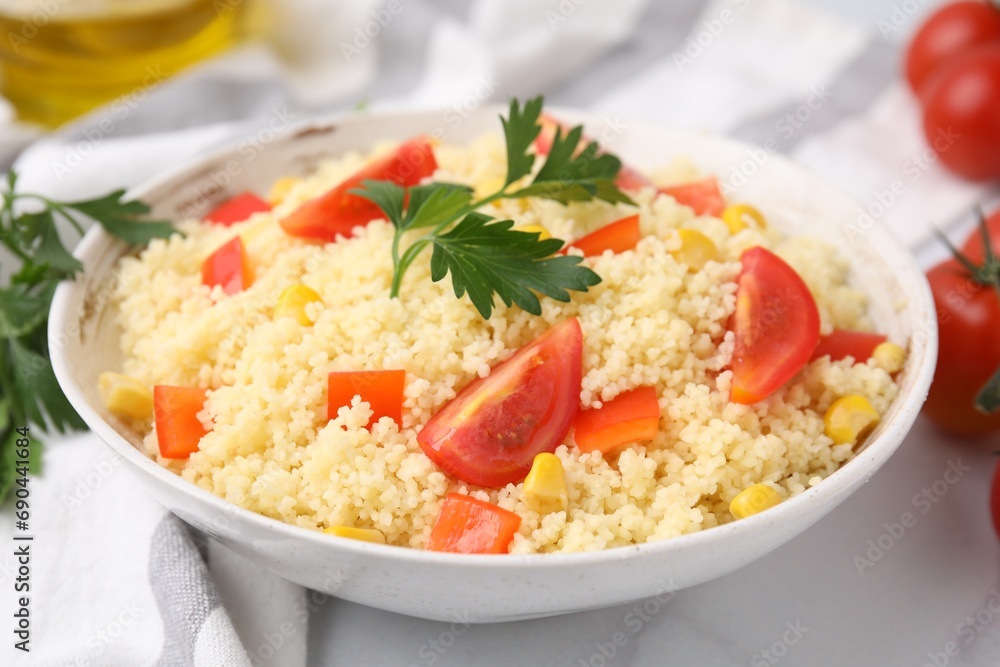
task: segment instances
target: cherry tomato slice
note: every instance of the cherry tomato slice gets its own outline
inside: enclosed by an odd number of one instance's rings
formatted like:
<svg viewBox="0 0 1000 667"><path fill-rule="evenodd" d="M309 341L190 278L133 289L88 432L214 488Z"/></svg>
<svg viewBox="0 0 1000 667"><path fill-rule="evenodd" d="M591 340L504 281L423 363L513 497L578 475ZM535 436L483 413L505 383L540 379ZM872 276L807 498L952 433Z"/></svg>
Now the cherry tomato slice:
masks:
<svg viewBox="0 0 1000 667"><path fill-rule="evenodd" d="M818 345L820 336L820 318L814 298L800 276L786 262L762 247L752 247L741 255L742 271L739 277L736 310L733 319L735 346L731 366L733 373L731 400L736 403L749 404L762 400L781 387L796 375L809 360Z"/></svg>
<svg viewBox="0 0 1000 667"><path fill-rule="evenodd" d="M478 500L466 495L449 493L443 502L441 512L432 530L427 546L427 550L469 554L508 553L510 543L520 527L521 519L518 515L492 504Z"/></svg>
<svg viewBox="0 0 1000 667"><path fill-rule="evenodd" d="M417 435L417 440L426 455L448 474L467 483L493 488L520 481L528 474L536 454L553 451L565 440L579 407L582 370L582 332L576 319L572 318L553 327L519 350L508 360L493 368L488 377L474 380L427 422Z"/></svg>
<svg viewBox="0 0 1000 667"><path fill-rule="evenodd" d="M196 416L204 407L207 391L200 388L158 385L153 388L154 402L154 418L160 455L165 458L176 459L185 459L198 450L200 440L206 434L206 430Z"/></svg>
<svg viewBox="0 0 1000 667"><path fill-rule="evenodd" d="M225 201L205 216L205 220L212 223L227 226L247 220L253 213L270 211L272 206L251 192L244 192Z"/></svg>
<svg viewBox="0 0 1000 667"><path fill-rule="evenodd" d="M835 329L830 335L821 337L820 341L813 354L810 361L826 356L830 357L831 361L839 361L849 356L853 358L856 363L863 363L872 357L875 349L878 345L887 341L886 335L845 330Z"/></svg>
<svg viewBox="0 0 1000 667"><path fill-rule="evenodd" d="M289 235L325 241L334 241L337 236L350 237L355 227L363 226L375 219L383 219L384 215L376 204L349 191L359 188L364 180L388 180L401 186L408 187L416 185L436 171L437 167L431 140L426 137L417 137L402 144L392 153L376 160L325 193L304 203L279 223Z"/></svg>
<svg viewBox="0 0 1000 667"><path fill-rule="evenodd" d="M328 379L328 418L335 418L340 407L349 405L355 395L359 395L362 400L369 403L373 413L367 425L368 430L383 416L391 417L398 426L402 426L402 409L405 379L405 370L382 370L380 371L330 372Z"/></svg>
<svg viewBox="0 0 1000 667"><path fill-rule="evenodd" d="M688 206L692 209L697 216L706 215L720 217L726 206L725 200L716 177L709 177L701 180L668 187L659 188L658 192L672 196L680 204Z"/></svg>
<svg viewBox="0 0 1000 667"><path fill-rule="evenodd" d="M599 256L609 249L614 253L619 253L634 249L641 239L641 235L638 214L618 220L598 229L571 243L570 246L582 250L585 256Z"/></svg>
<svg viewBox="0 0 1000 667"><path fill-rule="evenodd" d="M253 280L253 274L241 239L237 236L219 248L202 263L202 283L210 287L221 285L226 294L233 295L249 287Z"/></svg>

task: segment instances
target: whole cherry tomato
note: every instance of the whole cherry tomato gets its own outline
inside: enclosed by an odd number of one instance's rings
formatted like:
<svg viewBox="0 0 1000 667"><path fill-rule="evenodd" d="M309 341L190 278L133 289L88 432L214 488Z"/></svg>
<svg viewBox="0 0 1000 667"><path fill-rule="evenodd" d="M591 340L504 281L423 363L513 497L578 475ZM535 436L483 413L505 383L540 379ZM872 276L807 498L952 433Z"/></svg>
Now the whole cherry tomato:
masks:
<svg viewBox="0 0 1000 667"><path fill-rule="evenodd" d="M931 77L938 70L981 45L1000 42L1000 10L981 0L965 0L946 5L934 12L919 29L911 41L905 60L906 76L913 91L919 95L923 86Z"/></svg>
<svg viewBox="0 0 1000 667"><path fill-rule="evenodd" d="M954 259L949 259L931 269L927 274L937 310L939 329L939 356L933 382L923 410L926 416L946 431L962 436L978 436L1000 429L1000 412L987 415L976 409L975 402L978 393L1000 365L1000 297L992 287L976 283L967 269Z"/></svg>

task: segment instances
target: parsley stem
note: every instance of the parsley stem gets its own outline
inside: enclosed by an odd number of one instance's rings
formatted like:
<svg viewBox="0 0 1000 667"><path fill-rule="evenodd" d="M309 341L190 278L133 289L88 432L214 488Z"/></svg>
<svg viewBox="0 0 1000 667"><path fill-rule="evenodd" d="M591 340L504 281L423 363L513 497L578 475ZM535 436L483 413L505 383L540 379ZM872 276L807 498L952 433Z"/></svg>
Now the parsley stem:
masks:
<svg viewBox="0 0 1000 667"><path fill-rule="evenodd" d="M467 206L454 215L444 220L409 246L400 257L399 252L399 246L403 231L397 229L394 235L392 250L394 273L390 293L390 298L398 298L404 273L416 258L445 228L482 207L505 196L506 186L499 191Z"/></svg>

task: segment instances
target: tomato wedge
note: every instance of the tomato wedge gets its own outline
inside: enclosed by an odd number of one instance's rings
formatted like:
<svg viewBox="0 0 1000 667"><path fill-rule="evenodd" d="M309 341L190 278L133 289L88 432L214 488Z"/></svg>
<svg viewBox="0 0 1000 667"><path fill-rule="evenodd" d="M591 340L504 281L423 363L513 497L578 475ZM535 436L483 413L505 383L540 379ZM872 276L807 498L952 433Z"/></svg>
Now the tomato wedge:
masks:
<svg viewBox="0 0 1000 667"><path fill-rule="evenodd" d="M713 176L701 180L668 187L658 188L660 193L670 195L680 204L688 206L692 209L697 216L706 215L720 217L725 209L726 203L717 178Z"/></svg>
<svg viewBox="0 0 1000 667"><path fill-rule="evenodd" d="M820 336L820 318L814 298L800 276L788 264L763 247L752 247L741 255L742 271L738 280L737 302L733 322L735 345L731 366L733 373L731 400L736 403L751 404L766 398L796 375L809 360L818 345Z"/></svg>
<svg viewBox="0 0 1000 667"><path fill-rule="evenodd" d="M225 201L205 216L205 221L226 226L247 220L253 213L270 211L272 206L251 192L244 192Z"/></svg>
<svg viewBox="0 0 1000 667"><path fill-rule="evenodd" d="M216 250L202 264L202 281L204 285L211 287L220 285L226 294L233 295L249 287L253 281L253 274L241 239L237 236Z"/></svg>
<svg viewBox="0 0 1000 667"><path fill-rule="evenodd" d="M304 203L279 223L289 235L325 241L334 241L338 235L350 238L354 228L384 217L378 206L363 197L350 193L352 189L359 188L364 180L387 180L405 187L417 185L425 178L430 176L437 170L431 139L421 136L403 143L392 153L376 160L325 193Z"/></svg>
<svg viewBox="0 0 1000 667"><path fill-rule="evenodd" d="M562 128L564 136L571 128L548 114L542 113L538 119L542 129L533 143L537 154L545 156L550 152L557 128ZM616 179L616 184L621 190L634 191L646 186L651 186L652 182L644 175L629 166L622 164ZM588 136L582 134L579 148L581 149L592 141Z"/></svg>
<svg viewBox="0 0 1000 667"><path fill-rule="evenodd" d="M609 224L571 243L570 247L581 249L586 257L598 256L609 250L615 253L619 253L634 249L641 239L641 235L638 215L633 215Z"/></svg>
<svg viewBox="0 0 1000 667"><path fill-rule="evenodd" d="M579 407L582 370L582 332L577 319L573 318L554 326L492 370L488 377L474 380L432 417L417 435L417 440L425 454L449 475L468 483L493 488L520 481L528 474L536 454L554 451L565 439Z"/></svg>
<svg viewBox="0 0 1000 667"><path fill-rule="evenodd" d="M655 387L644 386L620 394L610 401L606 402L598 409L580 410L575 421L574 439L582 452L598 451L607 452L628 443L653 439L658 431L660 411Z"/></svg>
<svg viewBox="0 0 1000 667"><path fill-rule="evenodd" d="M497 554L508 553L510 544L520 527L521 521L520 516L489 503L478 500L466 495L449 493L443 502L441 512L432 530L427 546L427 550L469 554Z"/></svg>
<svg viewBox="0 0 1000 667"><path fill-rule="evenodd" d="M818 359L824 356L829 356L832 361L839 361L849 356L853 358L857 363L863 363L872 357L875 349L878 345L887 341L887 337L879 334L836 329L827 336L822 337L810 360Z"/></svg>
<svg viewBox="0 0 1000 667"><path fill-rule="evenodd" d="M350 404L355 395L359 395L362 401L368 402L373 412L367 426L368 430L383 416L391 417L398 426L402 427L402 408L405 377L405 370L381 370L377 371L343 372L330 372L328 379L328 416L331 420L336 417L339 408Z"/></svg>
<svg viewBox="0 0 1000 667"><path fill-rule="evenodd" d="M207 431L197 417L198 412L203 411L207 393L205 389L189 387L158 385L153 387L154 405L154 418L160 455L165 458L176 459L185 459L198 450L199 442Z"/></svg>

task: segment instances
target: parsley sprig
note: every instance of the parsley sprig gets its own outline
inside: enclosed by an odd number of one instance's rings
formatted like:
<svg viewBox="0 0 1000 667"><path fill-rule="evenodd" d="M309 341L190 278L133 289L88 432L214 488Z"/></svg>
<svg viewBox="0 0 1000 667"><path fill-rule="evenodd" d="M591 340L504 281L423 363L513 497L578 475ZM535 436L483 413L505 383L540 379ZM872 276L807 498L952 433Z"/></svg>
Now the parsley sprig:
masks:
<svg viewBox="0 0 1000 667"><path fill-rule="evenodd" d="M557 126L550 150L544 162L527 185L516 185L532 174L537 156L529 150L540 132L543 98L538 96L522 105L513 99L507 118L501 118L506 140L507 166L505 182L499 190L476 201L470 187L453 183L437 182L406 188L389 181L365 180L360 188L350 191L377 204L395 228L392 250L394 272L390 296L399 297L404 274L420 254L432 245L431 276L436 283L450 274L455 295L461 299L466 293L483 318L490 318L498 296L508 308L513 304L535 315L542 313L538 293L568 303L571 291L585 291L602 280L576 256L556 255L565 242L559 239L541 239L537 232L518 231L511 220L498 220L478 210L488 204L503 199L535 197L563 202L600 200L611 203L635 203L614 184L622 163L617 157L603 152L595 141L579 150L583 129L577 126L566 132ZM413 230L428 230L403 249L403 237Z"/></svg>
<svg viewBox="0 0 1000 667"><path fill-rule="evenodd" d="M46 333L49 307L56 288L62 280L73 279L83 266L70 254L57 231L56 222L61 219L79 234L83 233L83 220L92 219L113 235L131 244L144 244L154 238L165 238L175 231L169 222L139 222L151 209L140 201L123 201L124 191L117 191L96 199L73 202L58 202L44 196L16 191L17 174L10 170L0 188L0 244L16 258L16 266L8 279L0 280L0 503L7 496L13 483L16 429L30 424L63 432L86 428L58 386L49 360ZM37 449L30 460L36 467L40 462ZM32 437L32 445L39 445L38 437Z"/></svg>

